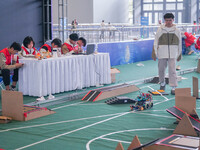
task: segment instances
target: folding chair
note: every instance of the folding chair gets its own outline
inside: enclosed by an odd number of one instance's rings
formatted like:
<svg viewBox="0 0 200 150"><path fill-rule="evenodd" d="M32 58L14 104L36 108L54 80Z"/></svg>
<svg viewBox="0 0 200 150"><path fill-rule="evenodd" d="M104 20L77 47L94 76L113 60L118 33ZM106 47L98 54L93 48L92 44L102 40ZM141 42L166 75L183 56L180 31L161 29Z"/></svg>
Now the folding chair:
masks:
<svg viewBox="0 0 200 150"><path fill-rule="evenodd" d="M5 88L4 84L1 70L0 71L0 87L3 91ZM10 80L12 83L12 74L10 74Z"/></svg>
<svg viewBox="0 0 200 150"><path fill-rule="evenodd" d="M3 85L4 86L2 74L1 73L1 69L0 72L0 88L3 89L4 89Z"/></svg>

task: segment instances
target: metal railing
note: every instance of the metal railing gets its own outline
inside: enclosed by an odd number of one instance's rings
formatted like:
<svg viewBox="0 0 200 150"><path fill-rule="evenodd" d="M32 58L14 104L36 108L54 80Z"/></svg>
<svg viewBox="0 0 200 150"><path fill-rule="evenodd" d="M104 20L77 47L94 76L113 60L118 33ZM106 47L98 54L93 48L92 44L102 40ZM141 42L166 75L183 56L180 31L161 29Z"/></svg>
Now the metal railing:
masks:
<svg viewBox="0 0 200 150"><path fill-rule="evenodd" d="M80 24L76 29L72 29L70 25L64 28L64 38L62 37L63 35L63 31L59 30L59 26L57 25L53 25L53 38L57 38L64 39L63 43L66 40L71 33L76 33L80 36L78 37L83 37L87 39L87 43L93 43L112 42L127 41L141 39L154 38L154 37L159 26L156 25L152 26L146 26L132 25L118 24L114 24L111 26L106 26L102 28L100 25L96 24L91 24L85 25L87 24ZM177 26L180 30L184 32L188 32L194 34L200 34L200 25L182 24L181 25L177 25Z"/></svg>

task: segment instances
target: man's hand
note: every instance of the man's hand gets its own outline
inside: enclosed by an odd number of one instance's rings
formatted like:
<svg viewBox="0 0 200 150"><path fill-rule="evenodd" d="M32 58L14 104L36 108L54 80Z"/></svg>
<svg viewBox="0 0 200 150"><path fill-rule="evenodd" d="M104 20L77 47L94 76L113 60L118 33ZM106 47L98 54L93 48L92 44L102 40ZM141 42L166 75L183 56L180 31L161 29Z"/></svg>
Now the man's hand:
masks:
<svg viewBox="0 0 200 150"><path fill-rule="evenodd" d="M81 53L83 52L83 49L80 47L78 47L78 52Z"/></svg>
<svg viewBox="0 0 200 150"><path fill-rule="evenodd" d="M78 53L80 51L77 49L72 50L76 53Z"/></svg>
<svg viewBox="0 0 200 150"><path fill-rule="evenodd" d="M21 63L17 63L15 64L16 68L20 68L25 64Z"/></svg>
<svg viewBox="0 0 200 150"><path fill-rule="evenodd" d="M153 46L152 54L152 58L155 62L156 60L156 55L154 47Z"/></svg>

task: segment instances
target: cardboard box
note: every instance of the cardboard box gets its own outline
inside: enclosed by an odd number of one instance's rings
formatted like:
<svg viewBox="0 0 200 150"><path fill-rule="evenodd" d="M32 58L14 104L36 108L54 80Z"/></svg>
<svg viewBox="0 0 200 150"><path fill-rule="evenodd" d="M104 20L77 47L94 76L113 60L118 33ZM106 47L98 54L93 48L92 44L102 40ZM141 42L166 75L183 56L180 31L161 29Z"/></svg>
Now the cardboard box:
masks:
<svg viewBox="0 0 200 150"><path fill-rule="evenodd" d="M111 68L111 83L115 83L116 81L116 73L120 73L120 71L116 68Z"/></svg>
<svg viewBox="0 0 200 150"><path fill-rule="evenodd" d="M24 105L23 104L23 93L21 92L16 91L12 91L2 90L2 114L5 116L11 117L12 119L20 121L26 121L37 118L51 114L55 113L55 112L43 107L30 106Z"/></svg>

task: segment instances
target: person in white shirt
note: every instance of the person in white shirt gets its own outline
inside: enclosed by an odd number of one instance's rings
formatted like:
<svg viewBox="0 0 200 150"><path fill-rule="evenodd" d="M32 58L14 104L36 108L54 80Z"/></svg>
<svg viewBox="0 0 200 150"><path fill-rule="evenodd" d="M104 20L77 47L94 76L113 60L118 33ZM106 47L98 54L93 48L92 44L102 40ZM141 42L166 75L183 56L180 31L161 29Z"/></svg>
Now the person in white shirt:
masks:
<svg viewBox="0 0 200 150"><path fill-rule="evenodd" d="M158 29L155 37L154 44L154 49L152 54L154 62L155 60L156 62L156 56L158 59L158 66L160 86L160 90L165 90L165 84L166 86L165 79L165 71L168 64L169 84L172 88L171 90L171 94L174 95L175 93L175 88L178 86L176 72L176 60L180 62L182 50L182 40L181 31L177 28L175 24L173 24L174 19L174 15L171 13L166 13L164 16L165 24L161 25Z"/></svg>

